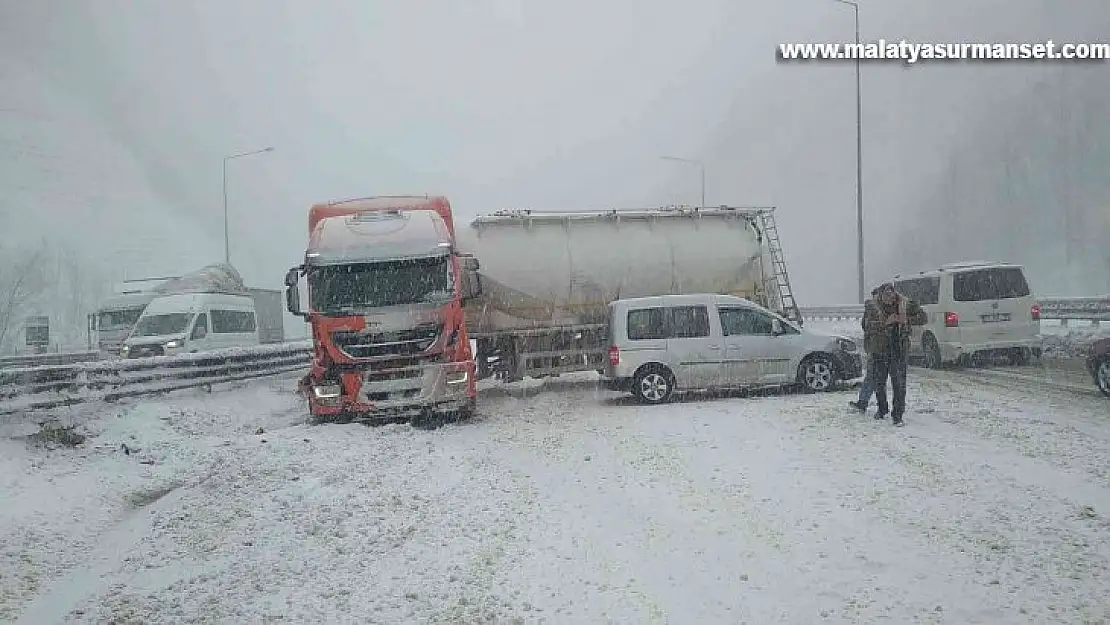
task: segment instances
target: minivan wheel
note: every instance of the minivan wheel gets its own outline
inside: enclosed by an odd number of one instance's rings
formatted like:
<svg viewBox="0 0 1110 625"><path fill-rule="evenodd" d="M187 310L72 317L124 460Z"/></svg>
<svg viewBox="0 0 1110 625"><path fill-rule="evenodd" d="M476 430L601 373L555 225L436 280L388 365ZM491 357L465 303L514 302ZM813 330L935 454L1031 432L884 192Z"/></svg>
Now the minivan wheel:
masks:
<svg viewBox="0 0 1110 625"><path fill-rule="evenodd" d="M799 366L798 381L808 392L823 392L831 390L836 381L837 376L835 368L831 358L822 354L816 354L806 358Z"/></svg>
<svg viewBox="0 0 1110 625"><path fill-rule="evenodd" d="M922 346L925 358L924 363L926 368L937 369L941 367L942 361L939 345L935 337L931 334L926 334L922 340Z"/></svg>
<svg viewBox="0 0 1110 625"><path fill-rule="evenodd" d="M1108 397L1110 397L1110 358L1104 358L1096 365L1096 383L1101 392Z"/></svg>
<svg viewBox="0 0 1110 625"><path fill-rule="evenodd" d="M660 365L649 365L640 369L634 377L632 392L638 401L647 404L662 404L670 399L674 391L675 381L673 373L665 367Z"/></svg>

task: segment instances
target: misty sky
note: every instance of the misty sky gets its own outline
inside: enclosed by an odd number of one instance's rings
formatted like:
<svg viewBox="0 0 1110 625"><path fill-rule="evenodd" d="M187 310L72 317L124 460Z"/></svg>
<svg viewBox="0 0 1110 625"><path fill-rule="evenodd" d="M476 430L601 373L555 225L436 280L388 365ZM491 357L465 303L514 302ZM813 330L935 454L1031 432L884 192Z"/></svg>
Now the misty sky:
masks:
<svg viewBox="0 0 1110 625"><path fill-rule="evenodd" d="M800 304L852 303L855 298L855 87L852 64L776 64L774 53L778 42L848 40L853 34L851 9L830 0L730 0L563 2L408 0L391 2L263 0L148 2L117 0L35 2L0 0L0 50L8 67L3 79L52 85L22 96L25 106L52 100L70 127L84 127L95 144L122 154L111 163L125 174L92 176L142 188L151 258L164 251L179 264L222 260L221 160L224 155L272 145L276 152L231 163L230 182L232 261L252 285L275 288L304 252L307 207L316 201L374 194L443 193L463 217L505 208L570 209L653 206L699 202L698 170L658 158L664 154L703 159L707 165L707 203L779 206L781 235ZM1052 69L1023 63L977 65L872 63L863 65L866 233L869 283L906 268L899 241L920 225L921 196L945 169L956 145ZM1107 7L1094 0L1054 3L1038 0L863 0L863 38L962 41L1088 40L1105 34ZM129 216L101 214L105 228L77 228L62 218L22 224L23 230L46 229L105 248L120 244ZM135 273L145 269L139 253L122 260ZM71 163L109 150L101 147L67 156ZM180 272L196 267L167 267L151 259L145 268ZM62 202L55 211L80 211ZM53 150L69 149L55 136Z"/></svg>

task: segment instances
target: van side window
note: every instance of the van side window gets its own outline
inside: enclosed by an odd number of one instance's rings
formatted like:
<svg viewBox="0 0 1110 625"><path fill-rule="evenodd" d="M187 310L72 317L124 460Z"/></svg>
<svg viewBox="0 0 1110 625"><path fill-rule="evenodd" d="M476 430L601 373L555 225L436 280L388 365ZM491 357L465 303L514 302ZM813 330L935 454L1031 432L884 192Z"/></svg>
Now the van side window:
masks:
<svg viewBox="0 0 1110 625"><path fill-rule="evenodd" d="M742 308L720 308L719 312L724 336L749 335L771 336L773 332L773 318L757 310Z"/></svg>
<svg viewBox="0 0 1110 625"><path fill-rule="evenodd" d="M669 338L700 338L710 336L710 330L707 306L684 306L670 308L672 331Z"/></svg>
<svg viewBox="0 0 1110 625"><path fill-rule="evenodd" d="M661 339L666 338L664 308L653 308L629 310L627 314L627 333L629 340L638 340Z"/></svg>
<svg viewBox="0 0 1110 625"><path fill-rule="evenodd" d="M207 315L204 313L200 313L197 317L191 336L191 339L199 339L204 338L207 334Z"/></svg>
<svg viewBox="0 0 1110 625"><path fill-rule="evenodd" d="M251 312L221 310L211 309L212 325L212 331L215 333L245 333L254 332L256 328L255 315Z"/></svg>
<svg viewBox="0 0 1110 625"><path fill-rule="evenodd" d="M920 305L934 305L939 303L940 277L929 277L925 278L918 278L895 282L896 290Z"/></svg>
<svg viewBox="0 0 1110 625"><path fill-rule="evenodd" d="M1017 267L1003 267L953 273L953 300L963 302L1017 298L1030 296L1030 290L1021 269Z"/></svg>

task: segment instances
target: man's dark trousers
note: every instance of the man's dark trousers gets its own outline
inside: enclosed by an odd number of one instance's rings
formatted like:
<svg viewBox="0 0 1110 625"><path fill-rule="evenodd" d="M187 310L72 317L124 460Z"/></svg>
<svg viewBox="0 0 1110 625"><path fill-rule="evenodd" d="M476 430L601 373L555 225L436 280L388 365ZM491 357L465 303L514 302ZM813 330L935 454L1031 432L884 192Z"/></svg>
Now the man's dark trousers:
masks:
<svg viewBox="0 0 1110 625"><path fill-rule="evenodd" d="M895 423L901 421L905 410L907 367L907 356L898 350L890 350L880 354L875 354L872 360L872 367L873 381L878 407L876 418L881 418L889 413ZM888 375L891 381L893 396L893 402L892 411L887 399L886 386Z"/></svg>

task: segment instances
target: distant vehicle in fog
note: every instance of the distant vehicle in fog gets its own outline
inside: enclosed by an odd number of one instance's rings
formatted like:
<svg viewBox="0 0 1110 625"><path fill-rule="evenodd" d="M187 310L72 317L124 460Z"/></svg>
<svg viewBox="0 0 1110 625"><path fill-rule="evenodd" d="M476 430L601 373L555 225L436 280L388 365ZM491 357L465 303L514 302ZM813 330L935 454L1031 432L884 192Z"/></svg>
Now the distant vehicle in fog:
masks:
<svg viewBox="0 0 1110 625"><path fill-rule="evenodd" d="M119 292L105 300L94 313L89 314L88 325L91 348L100 351L102 355L111 356L118 355L123 342L131 331L148 304L159 294L156 288L167 281L177 279L177 277L149 278L133 280L125 280L119 288Z"/></svg>
<svg viewBox="0 0 1110 625"><path fill-rule="evenodd" d="M894 277L893 281L897 290L917 302L929 315L928 324L911 329L911 355L923 356L926 367L935 368L951 362L967 363L974 357L1004 355L1014 364L1027 364L1031 358L1039 358L1043 350L1040 332L1040 308L1030 289L1022 266L1008 263L979 261L948 264L938 269Z"/></svg>

